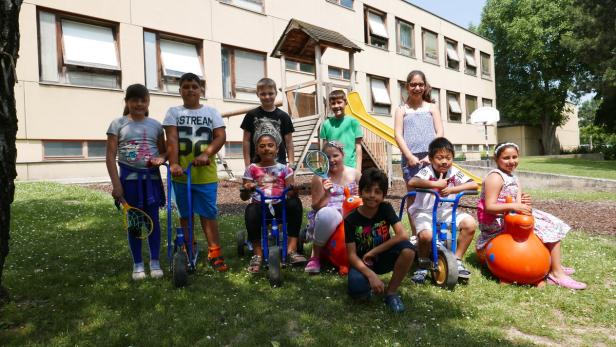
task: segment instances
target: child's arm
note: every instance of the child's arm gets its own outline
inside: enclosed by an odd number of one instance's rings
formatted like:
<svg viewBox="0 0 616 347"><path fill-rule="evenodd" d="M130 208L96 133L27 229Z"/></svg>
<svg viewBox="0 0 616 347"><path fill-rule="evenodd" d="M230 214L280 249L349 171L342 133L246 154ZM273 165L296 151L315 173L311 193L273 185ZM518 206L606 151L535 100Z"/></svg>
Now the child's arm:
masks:
<svg viewBox="0 0 616 347"><path fill-rule="evenodd" d="M362 153L363 155L361 141L362 143L362 137L358 137L355 141L356 161L356 170L360 172L362 171Z"/></svg>
<svg viewBox="0 0 616 347"><path fill-rule="evenodd" d="M245 201L249 199L253 190L256 188L256 184L252 181L247 179L243 179L243 186L242 184L243 189L240 190L240 197L242 201Z"/></svg>
<svg viewBox="0 0 616 347"><path fill-rule="evenodd" d="M470 190L475 190L479 189L477 183L473 181L470 181L459 185L450 187L446 187L441 190L441 196L447 196L451 194L456 194L463 191Z"/></svg>
<svg viewBox="0 0 616 347"><path fill-rule="evenodd" d="M496 173L492 173L487 176L485 180L485 189L484 193L485 197L485 211L491 214L502 214L512 210L518 211L524 214L532 214L532 210L530 206L524 204L519 202L498 204L497 200L504 183L502 177Z"/></svg>
<svg viewBox="0 0 616 347"><path fill-rule="evenodd" d="M108 173L110 177L113 189L111 193L112 197L116 200L122 199L123 195L123 188L119 176L116 164L116 159L118 143L118 139L116 135L107 134L106 147L106 165Z"/></svg>
<svg viewBox="0 0 616 347"><path fill-rule="evenodd" d="M292 173L286 177L285 180L285 187L291 187L291 191L290 189L287 194L288 194L289 197L292 197L297 195L297 187L295 187L294 176Z"/></svg>
<svg viewBox="0 0 616 347"><path fill-rule="evenodd" d="M288 134L284 135L284 139L287 153L288 165L295 170L295 166L294 159L295 161L294 154L293 139L292 132Z"/></svg>
<svg viewBox="0 0 616 347"><path fill-rule="evenodd" d="M439 107L441 105L432 104L431 107L431 111L433 118L433 122L436 135L436 137L443 137L444 134L442 122Z"/></svg>
<svg viewBox="0 0 616 347"><path fill-rule="evenodd" d="M216 154L224 145L226 141L226 132L224 127L218 127L213 130L213 140L208 146L200 155L195 158L193 162L195 166L206 166L211 164L209 158L211 156Z"/></svg>
<svg viewBox="0 0 616 347"><path fill-rule="evenodd" d="M377 274L368 267L357 255L356 250L356 246L355 241L351 243L346 243L347 252L349 263L349 265L361 272L369 281L372 291L376 294L383 293L384 289L384 283L380 279Z"/></svg>
<svg viewBox="0 0 616 347"><path fill-rule="evenodd" d="M251 133L245 130L244 129L243 134L242 148L245 167L248 167L250 164L252 159L250 156L250 151Z"/></svg>
<svg viewBox="0 0 616 347"><path fill-rule="evenodd" d="M394 133L396 142L403 156L406 158L408 165L412 166L416 166L419 162L419 158L415 157L412 153L407 146L403 136L403 123L404 111L400 106L396 111L394 115Z"/></svg>
<svg viewBox="0 0 616 347"><path fill-rule="evenodd" d="M398 243L402 241L409 240L409 236L404 230L401 222L398 222L393 225L393 229L395 234L393 237L374 248L368 252L363 256L363 261L367 263L371 262L377 255L389 249Z"/></svg>
<svg viewBox="0 0 616 347"><path fill-rule="evenodd" d="M166 149L167 151L165 139L163 133L161 133L157 139L157 147L159 152L159 156L154 158L150 158L149 164L155 166L159 166L163 164L166 160L167 156L166 153Z"/></svg>
<svg viewBox="0 0 616 347"><path fill-rule="evenodd" d="M183 176L183 170L179 163L178 156L179 152L178 145L178 131L176 126L164 126L165 131L167 140L167 148L166 152L169 163L172 176Z"/></svg>
<svg viewBox="0 0 616 347"><path fill-rule="evenodd" d="M314 175L311 181L311 195L312 201L311 208L316 211L324 207L328 204L330 195L329 189L333 186L329 180L324 180L318 176Z"/></svg>
<svg viewBox="0 0 616 347"><path fill-rule="evenodd" d="M443 189L447 187L448 183L444 178L444 174L442 174L438 181L432 181L420 178L420 177L415 176L406 184L410 188L415 188L432 189L436 188L439 189Z"/></svg>

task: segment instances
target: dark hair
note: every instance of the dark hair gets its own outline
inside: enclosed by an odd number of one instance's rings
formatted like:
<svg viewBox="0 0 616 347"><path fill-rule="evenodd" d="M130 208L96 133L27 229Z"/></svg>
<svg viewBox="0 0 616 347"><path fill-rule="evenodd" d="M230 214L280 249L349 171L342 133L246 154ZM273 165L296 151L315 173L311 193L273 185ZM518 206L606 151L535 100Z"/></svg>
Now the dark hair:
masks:
<svg viewBox="0 0 616 347"><path fill-rule="evenodd" d="M276 145L276 148L279 149L279 146L275 139L272 135L266 134L264 134L260 136L255 143L255 154L252 161L255 163L257 163L261 162L261 158L260 157L257 153L257 146L259 142L262 138L267 137L271 138Z"/></svg>
<svg viewBox="0 0 616 347"><path fill-rule="evenodd" d="M384 196L387 195L388 189L388 178L386 174L377 168L373 167L367 169L363 172L361 177L359 181L359 189L360 193L365 189L377 185L383 192Z"/></svg>
<svg viewBox="0 0 616 347"><path fill-rule="evenodd" d="M454 157L455 155L455 150L453 145L449 140L444 137L436 137L429 145L429 149L428 147L429 154L429 158L433 158L436 154L438 151L443 150L450 152Z"/></svg>
<svg viewBox="0 0 616 347"><path fill-rule="evenodd" d="M329 94L328 99L330 102L334 100L342 99L346 102L347 102L346 95L344 91L342 90L334 90Z"/></svg>
<svg viewBox="0 0 616 347"><path fill-rule="evenodd" d="M149 91L144 85L140 84L133 84L127 87L125 96L124 101L128 101L131 99L149 99ZM129 110L126 104L123 111L123 115L125 116L129 114ZM147 110L145 116L148 117L149 113Z"/></svg>
<svg viewBox="0 0 616 347"><path fill-rule="evenodd" d="M498 158L503 151L508 148L515 148L519 155L519 149L517 145L511 142L501 142L494 147L495 149L494 154L494 158Z"/></svg>
<svg viewBox="0 0 616 347"><path fill-rule="evenodd" d="M259 89L266 88L272 88L277 92L276 88L276 84L274 80L270 78L265 77L263 78L262 78L257 82L256 86L257 92Z"/></svg>
<svg viewBox="0 0 616 347"><path fill-rule="evenodd" d="M185 73L180 77L179 84L180 88L182 84L182 83L186 81L194 81L198 84L201 85L201 81L200 77L193 73L187 72L189 73Z"/></svg>
<svg viewBox="0 0 616 347"><path fill-rule="evenodd" d="M433 103L436 101L431 98L431 87L427 80L425 75L422 71L418 70L413 70L408 74L406 82L408 87L408 85L416 75L419 75L423 80L425 85L424 92L422 95L422 99L428 102Z"/></svg>

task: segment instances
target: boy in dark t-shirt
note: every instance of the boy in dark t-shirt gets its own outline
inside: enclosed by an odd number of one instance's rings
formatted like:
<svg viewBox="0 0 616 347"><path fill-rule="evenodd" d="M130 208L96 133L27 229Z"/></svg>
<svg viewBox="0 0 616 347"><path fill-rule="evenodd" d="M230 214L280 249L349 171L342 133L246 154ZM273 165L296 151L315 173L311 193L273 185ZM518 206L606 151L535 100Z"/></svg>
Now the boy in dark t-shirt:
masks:
<svg viewBox="0 0 616 347"><path fill-rule="evenodd" d="M383 202L388 186L388 180L386 174L375 168L370 168L363 173L359 183L360 196L364 204L350 213L344 220L345 238L350 267L348 278L348 292L351 297L356 299L369 298L372 294L385 294L385 303L395 313L403 312L405 307L397 290L405 276L409 271L415 255L414 246L410 243L408 235L404 230L391 204ZM377 275L387 273L394 271L387 288ZM394 231L394 236L390 235L390 226Z"/></svg>

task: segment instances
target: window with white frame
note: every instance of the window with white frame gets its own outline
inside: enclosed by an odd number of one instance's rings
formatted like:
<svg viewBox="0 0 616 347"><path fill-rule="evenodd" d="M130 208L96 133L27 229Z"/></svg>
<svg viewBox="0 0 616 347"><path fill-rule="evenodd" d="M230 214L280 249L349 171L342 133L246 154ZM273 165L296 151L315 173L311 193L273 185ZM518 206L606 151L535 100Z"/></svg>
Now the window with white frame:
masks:
<svg viewBox="0 0 616 347"><path fill-rule="evenodd" d="M464 46L464 51L465 73L469 75L476 76L477 70L476 62L475 57L475 49L467 46Z"/></svg>
<svg viewBox="0 0 616 347"><path fill-rule="evenodd" d="M243 156L243 147L242 142L226 142L224 147L225 151L224 154L225 158L242 158Z"/></svg>
<svg viewBox="0 0 616 347"><path fill-rule="evenodd" d="M431 90L430 94L431 98L439 111L441 110L440 95L440 89L432 87L431 86Z"/></svg>
<svg viewBox="0 0 616 347"><path fill-rule="evenodd" d="M334 3L347 8L349 9L353 9L353 0L326 0L329 2Z"/></svg>
<svg viewBox="0 0 616 347"><path fill-rule="evenodd" d="M111 88L119 88L120 84L121 68L118 49L117 24L95 20L57 14L45 11L39 11L38 18L40 80L44 82L51 82L83 86Z"/></svg>
<svg viewBox="0 0 616 347"><path fill-rule="evenodd" d="M438 34L427 30L422 30L423 52L423 60L435 64L439 65L438 58Z"/></svg>
<svg viewBox="0 0 616 347"><path fill-rule="evenodd" d="M331 66L329 66L328 69L328 74L329 78L334 79L336 79L348 81L350 80L350 70L348 69Z"/></svg>
<svg viewBox="0 0 616 347"><path fill-rule="evenodd" d="M472 112L474 112L478 107L478 101L476 96L469 95L465 95L465 99L466 117L466 122L470 124L470 119Z"/></svg>
<svg viewBox="0 0 616 347"><path fill-rule="evenodd" d="M106 157L106 141L95 140L83 141L78 140L72 141L43 140L43 159L98 159Z"/></svg>
<svg viewBox="0 0 616 347"><path fill-rule="evenodd" d="M481 76L482 78L491 79L491 66L490 55L482 52L480 54L480 60Z"/></svg>
<svg viewBox="0 0 616 347"><path fill-rule="evenodd" d="M365 40L366 44L384 49L388 49L388 39L389 39L386 26L386 14L382 12L375 10L371 8L365 7L364 11L365 23Z"/></svg>
<svg viewBox="0 0 616 347"><path fill-rule="evenodd" d="M492 107L493 105L493 103L492 99L482 98L482 106L485 107Z"/></svg>
<svg viewBox="0 0 616 347"><path fill-rule="evenodd" d="M222 60L222 70L223 96L227 99L238 99L259 101L256 92L256 84L258 80L266 76L266 54L227 46L222 46L221 52Z"/></svg>
<svg viewBox="0 0 616 347"><path fill-rule="evenodd" d="M483 146L479 144L467 144L466 147L466 152L479 152L482 150Z"/></svg>
<svg viewBox="0 0 616 347"><path fill-rule="evenodd" d="M201 48L200 40L181 39L172 37L149 31L144 31L144 52L146 85L148 89L158 91L173 93L179 93L179 79L185 73L193 73L203 79Z"/></svg>
<svg viewBox="0 0 616 347"><path fill-rule="evenodd" d="M315 65L313 64L306 63L287 59L286 61L285 59L285 66L286 70L301 72L309 73L314 74L315 72Z"/></svg>
<svg viewBox="0 0 616 347"><path fill-rule="evenodd" d="M398 81L398 85L400 90L400 103L403 104L405 103L408 98L409 95L407 87L407 83L404 81Z"/></svg>
<svg viewBox="0 0 616 347"><path fill-rule="evenodd" d="M373 113L378 114L385 115L389 115L390 113L391 100L389 94L388 83L389 85L388 79L380 77L374 76L368 76L370 88L371 102L371 108Z"/></svg>
<svg viewBox="0 0 616 347"><path fill-rule="evenodd" d="M219 0L223 3L231 4L239 7L247 9L253 11L263 13L264 9L263 0Z"/></svg>
<svg viewBox="0 0 616 347"><path fill-rule="evenodd" d="M448 120L450 122L461 123L462 117L462 111L460 105L460 94L453 92L447 92L447 98Z"/></svg>
<svg viewBox="0 0 616 347"><path fill-rule="evenodd" d="M451 68L449 69L459 70L459 59L460 61L458 54L458 43L455 41L449 39L445 39L446 47L446 54L445 58L446 62L446 67Z"/></svg>
<svg viewBox="0 0 616 347"><path fill-rule="evenodd" d="M404 21L400 19L396 19L397 46L397 53L411 57L415 57L414 33L414 27L411 23Z"/></svg>
<svg viewBox="0 0 616 347"><path fill-rule="evenodd" d="M454 144L454 151L459 154L463 152L463 146L460 144Z"/></svg>

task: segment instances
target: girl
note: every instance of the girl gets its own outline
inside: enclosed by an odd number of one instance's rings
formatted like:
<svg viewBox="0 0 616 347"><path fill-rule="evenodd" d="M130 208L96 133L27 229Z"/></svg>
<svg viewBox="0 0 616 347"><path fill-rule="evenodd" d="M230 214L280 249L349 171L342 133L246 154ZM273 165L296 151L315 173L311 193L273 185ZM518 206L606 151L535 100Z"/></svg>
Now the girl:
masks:
<svg viewBox="0 0 616 347"><path fill-rule="evenodd" d="M159 262L160 240L160 228L157 210L165 204L164 192L158 166L164 163L166 159L165 151L166 147L161 124L156 120L148 118L149 94L147 88L140 84L133 84L126 89L124 115L112 121L107 131L106 160L107 169L113 186L112 195L115 200L119 202L125 201L130 205L144 210L151 218L153 222L153 230L148 239L148 243L150 251L150 276L158 279L164 275ZM132 276L133 280L140 280L146 277L141 252L141 241L127 232L134 265ZM116 166L116 155L120 169L119 175Z"/></svg>
<svg viewBox="0 0 616 347"><path fill-rule="evenodd" d="M255 161L246 168L243 179L243 188L239 197L244 201L250 199L250 203L245 209L245 220L248 236L248 240L252 243L254 252L247 269L251 273L259 273L263 260L263 255L261 243L262 207L259 194L254 191L257 187L263 191L266 196L280 196L284 189L294 184L293 170L287 166L276 161L279 147L282 139L278 131L268 123L263 123L261 127L255 128L254 140L256 149ZM305 264L306 259L296 251L297 247L298 237L302 219L302 208L297 199L286 199L286 208L288 243L287 249L289 262L293 265ZM274 214L281 223L282 210L281 205L277 202L270 202L267 217L272 218ZM295 191L289 191L289 196L295 195Z"/></svg>
<svg viewBox="0 0 616 347"><path fill-rule="evenodd" d="M342 204L345 198L344 193L344 188L347 187L353 195L357 195L357 182L359 181L360 173L354 169L344 165L344 156L343 145L334 141L330 141L324 145L323 150L327 155L329 159L329 168L328 175L329 179L323 180L321 177L314 175L311 182L312 210L308 214L308 238L313 240L312 253L304 272L315 274L320 272L320 250L327 242L343 219L342 212ZM329 193L331 188L333 188L333 192Z"/></svg>
<svg viewBox="0 0 616 347"><path fill-rule="evenodd" d="M513 209L521 213L534 216L535 221L534 232L542 241L551 253L551 266L547 279L549 283L572 289L586 289L586 284L576 281L568 276L574 273L574 269L561 266L561 241L570 229L568 225L553 215L537 210L533 210L531 206L532 202L530 196L522 193L520 184L513 172L518 165L519 157L519 147L513 143L501 143L495 148L494 159L498 168L491 171L485 179L477 211L479 226L481 233L477 241L477 252L480 259L485 259L485 247L488 242L504 230L504 221L502 214ZM515 197L515 203L504 203L507 196Z"/></svg>

